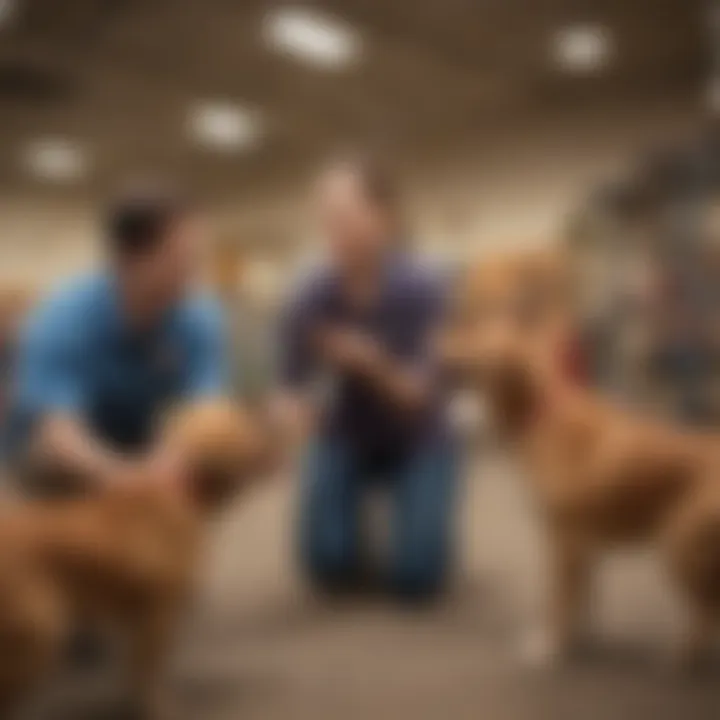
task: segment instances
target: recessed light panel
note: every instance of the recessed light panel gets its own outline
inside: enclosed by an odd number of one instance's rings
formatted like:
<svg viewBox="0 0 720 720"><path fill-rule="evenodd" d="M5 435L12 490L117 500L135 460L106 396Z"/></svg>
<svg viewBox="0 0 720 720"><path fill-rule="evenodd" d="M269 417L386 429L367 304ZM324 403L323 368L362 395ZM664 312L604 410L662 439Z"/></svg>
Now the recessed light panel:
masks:
<svg viewBox="0 0 720 720"><path fill-rule="evenodd" d="M229 152L239 151L256 145L260 138L261 130L261 124L259 114L242 106L233 103L220 101L200 102L190 110L188 121L188 129L195 141L204 146L214 150Z"/></svg>
<svg viewBox="0 0 720 720"><path fill-rule="evenodd" d="M566 72L574 74L594 74L604 69L610 61L613 51L613 39L609 30L604 25L590 23L567 26L556 32L552 42L552 51L553 59L560 68Z"/></svg>
<svg viewBox="0 0 720 720"><path fill-rule="evenodd" d="M87 173L89 169L89 159L86 149L76 142L72 140L60 138L42 138L31 142L24 148L22 159L24 165L29 172L38 179L51 182L72 182L82 179Z"/></svg>
<svg viewBox="0 0 720 720"><path fill-rule="evenodd" d="M298 8L283 8L267 14L264 23L264 39L270 48L304 63L327 69L342 69L357 60L361 53L361 42L359 34L350 26L333 18L308 9Z"/></svg>

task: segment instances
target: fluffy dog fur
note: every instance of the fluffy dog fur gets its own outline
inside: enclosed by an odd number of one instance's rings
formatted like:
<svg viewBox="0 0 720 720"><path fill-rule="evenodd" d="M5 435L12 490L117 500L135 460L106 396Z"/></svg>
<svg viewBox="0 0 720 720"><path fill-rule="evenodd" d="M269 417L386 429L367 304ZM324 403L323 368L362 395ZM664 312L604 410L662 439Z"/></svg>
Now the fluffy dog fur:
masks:
<svg viewBox="0 0 720 720"><path fill-rule="evenodd" d="M627 411L564 379L554 363L556 343L568 318L556 289L563 286L557 270L540 269L532 256L487 262L472 269L458 294L458 312L443 338L443 352L448 362L487 395L499 428L521 460L540 507L551 550L552 604L542 649L543 656L557 656L573 646L585 612L593 566L599 554L620 545L640 541L653 541L664 553L669 572L687 600L690 622L682 657L689 662L706 657L720 618L720 443L717 436L679 429ZM524 313L529 293L533 297L531 313Z"/></svg>
<svg viewBox="0 0 720 720"><path fill-rule="evenodd" d="M184 487L161 487L156 483L139 481L131 487L113 489L85 498L49 503L30 503L3 507L0 532L0 716L7 717L12 708L56 660L66 638L78 621L94 621L115 626L128 641L133 691L145 717L155 717L160 713L159 676L178 617L192 588L203 523L209 511L226 501L242 482L261 469L261 461L268 457L268 438L241 411L222 403L210 403L176 412L168 431L187 449L193 470Z"/></svg>

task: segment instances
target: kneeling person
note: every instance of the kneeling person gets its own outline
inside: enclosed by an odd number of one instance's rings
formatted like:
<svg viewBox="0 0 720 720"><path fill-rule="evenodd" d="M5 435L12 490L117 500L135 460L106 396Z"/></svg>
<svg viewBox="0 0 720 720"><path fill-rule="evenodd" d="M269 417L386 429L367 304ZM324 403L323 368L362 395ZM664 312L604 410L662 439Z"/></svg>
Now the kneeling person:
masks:
<svg viewBox="0 0 720 720"><path fill-rule="evenodd" d="M332 591L354 589L365 574L362 512L364 501L374 484L388 498L392 509L387 588L402 599L413 601L433 599L444 591L453 557L457 456L454 437L444 419L444 398L430 352L431 340L441 318L444 292L440 278L420 264L401 243L393 192L385 173L364 158L333 162L318 180L319 221L328 239L327 257L321 268L308 279L288 305L282 331L281 358L284 392L277 403L284 417L296 421L301 430L309 420L314 436L303 473L299 543L302 566L314 586ZM312 388L319 379L327 391L316 408Z"/></svg>
<svg viewBox="0 0 720 720"><path fill-rule="evenodd" d="M107 267L87 277L77 279L45 301L27 324L20 344L7 440L12 463L19 467L25 492L54 495L131 480L152 465L155 475L181 471L182 447L163 447L155 438L156 419L170 405L217 395L222 391L224 371L222 320L219 309L209 298L200 296L195 289L194 276L202 233L197 211L174 194L152 190L122 196L109 210L104 231Z"/></svg>

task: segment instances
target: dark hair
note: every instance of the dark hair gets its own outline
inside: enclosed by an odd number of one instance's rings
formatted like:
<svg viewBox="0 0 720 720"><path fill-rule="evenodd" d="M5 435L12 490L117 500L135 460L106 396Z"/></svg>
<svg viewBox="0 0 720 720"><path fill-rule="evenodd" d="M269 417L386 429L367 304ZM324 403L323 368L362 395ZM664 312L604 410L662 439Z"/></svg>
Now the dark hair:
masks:
<svg viewBox="0 0 720 720"><path fill-rule="evenodd" d="M192 212L193 207L188 198L177 191L165 189L149 188L138 188L121 194L111 203L107 212L105 234L109 250L112 255L119 258L130 258L152 252L162 244L171 225Z"/></svg>

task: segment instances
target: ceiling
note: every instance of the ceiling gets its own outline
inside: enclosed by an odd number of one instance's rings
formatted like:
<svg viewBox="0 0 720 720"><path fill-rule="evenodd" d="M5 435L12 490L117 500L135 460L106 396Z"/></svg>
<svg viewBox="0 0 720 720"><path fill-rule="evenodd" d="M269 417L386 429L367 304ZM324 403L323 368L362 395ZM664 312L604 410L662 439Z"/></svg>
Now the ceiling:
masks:
<svg viewBox="0 0 720 720"><path fill-rule="evenodd" d="M506 123L612 97L641 100L646 95L696 92L705 59L699 0L327 0L308 4L339 17L361 33L364 55L354 67L335 72L309 67L267 49L261 36L262 19L277 3L265 0L19 0L14 18L0 29L0 191L48 192L18 164L18 150L36 137L55 136L77 139L92 151L93 173L72 189L93 190L126 176L149 171L179 173L210 193L232 193L298 173L322 152L349 138L373 139L387 145L401 160L455 146ZM230 154L211 153L187 140L185 117L192 102L214 98L243 103L262 112L264 141L246 152ZM611 30L616 51L612 64L597 76L578 78L559 71L548 58L548 38L559 28L576 22L599 22Z"/></svg>

